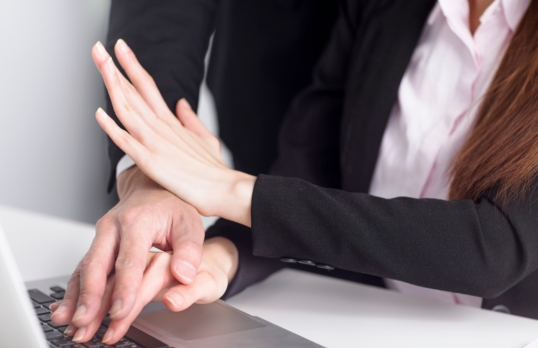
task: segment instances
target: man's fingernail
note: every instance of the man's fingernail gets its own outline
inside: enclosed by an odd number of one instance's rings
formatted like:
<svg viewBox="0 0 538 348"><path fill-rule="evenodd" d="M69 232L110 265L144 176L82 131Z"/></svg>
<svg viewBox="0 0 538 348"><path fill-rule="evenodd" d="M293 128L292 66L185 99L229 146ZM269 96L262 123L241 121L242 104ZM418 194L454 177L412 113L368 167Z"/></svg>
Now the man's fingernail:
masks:
<svg viewBox="0 0 538 348"><path fill-rule="evenodd" d="M82 340L85 334L87 328L83 327L79 329L78 330L74 336L72 340L76 342Z"/></svg>
<svg viewBox="0 0 538 348"><path fill-rule="evenodd" d="M181 107L187 110L192 110L192 109L190 105L186 99L184 98L183 97L180 101L181 105Z"/></svg>
<svg viewBox="0 0 538 348"><path fill-rule="evenodd" d="M74 327L70 325L71 326L69 326L65 329L64 334L68 336L72 336L75 332L75 327Z"/></svg>
<svg viewBox="0 0 538 348"><path fill-rule="evenodd" d="M53 316L57 316L62 314L66 312L67 310L67 306L63 305L59 305L56 309L49 308L53 311ZM52 308L52 305L51 306Z"/></svg>
<svg viewBox="0 0 538 348"><path fill-rule="evenodd" d="M77 309L72 320L72 321L76 321L82 317L83 316L84 316L87 310L86 306L84 305L82 305L77 308Z"/></svg>
<svg viewBox="0 0 538 348"><path fill-rule="evenodd" d="M102 342L105 343L106 343L112 339L114 332L115 331L111 328L109 328L103 337Z"/></svg>
<svg viewBox="0 0 538 348"><path fill-rule="evenodd" d="M174 306L172 307L179 308L183 301L183 298L179 295L175 293L171 293L167 295L166 296L167 300Z"/></svg>
<svg viewBox="0 0 538 348"><path fill-rule="evenodd" d="M103 45L100 41L98 41L95 46L96 48L96 52L99 58L103 60L109 57L109 56L107 52Z"/></svg>
<svg viewBox="0 0 538 348"><path fill-rule="evenodd" d="M119 47L122 52L127 53L129 50L129 48L123 39L119 39L117 42L118 47Z"/></svg>
<svg viewBox="0 0 538 348"><path fill-rule="evenodd" d="M116 300L113 304L113 305L110 311L110 315L112 318L116 316L118 314L122 307L122 300Z"/></svg>
<svg viewBox="0 0 538 348"><path fill-rule="evenodd" d="M194 278L196 274L196 270L193 265L185 261L181 260L177 260L175 268L175 272L180 276L186 280L191 282Z"/></svg>
<svg viewBox="0 0 538 348"><path fill-rule="evenodd" d="M55 302L49 305L49 310L52 310L50 311L55 312L59 307L61 303L62 302Z"/></svg>

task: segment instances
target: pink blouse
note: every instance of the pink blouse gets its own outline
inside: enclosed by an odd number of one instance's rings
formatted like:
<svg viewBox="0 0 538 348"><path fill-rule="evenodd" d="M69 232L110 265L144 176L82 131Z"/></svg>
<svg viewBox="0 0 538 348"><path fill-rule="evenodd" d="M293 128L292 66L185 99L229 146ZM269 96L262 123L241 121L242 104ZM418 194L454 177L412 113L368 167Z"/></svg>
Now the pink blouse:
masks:
<svg viewBox="0 0 538 348"><path fill-rule="evenodd" d="M399 88L398 97L391 114L385 131L369 194L386 198L402 196L421 198L447 199L450 182L449 173L451 162L471 132L482 98L487 90L505 51L531 0L495 0L480 18L480 25L472 36L469 25L469 0L439 0L430 15ZM405 293L428 297L447 302L480 307L483 299L471 296L424 288L399 281L386 279L389 288Z"/></svg>

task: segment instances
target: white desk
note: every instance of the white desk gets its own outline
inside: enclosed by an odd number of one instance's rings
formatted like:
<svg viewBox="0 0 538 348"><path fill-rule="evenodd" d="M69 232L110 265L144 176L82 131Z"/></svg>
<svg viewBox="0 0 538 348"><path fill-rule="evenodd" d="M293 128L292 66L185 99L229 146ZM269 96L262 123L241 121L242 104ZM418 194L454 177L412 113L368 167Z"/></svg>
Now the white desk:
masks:
<svg viewBox="0 0 538 348"><path fill-rule="evenodd" d="M256 315L325 346L332 347L442 347L459 348L464 347L521 348L538 337L538 321L477 309L445 304L351 283L296 271L287 270L277 273L265 281L250 288L228 301L232 305L252 315ZM72 271L91 243L94 231L93 226L50 217L6 207L0 206L0 220L13 250L25 281L65 275ZM55 236L58 241L51 244L44 236Z"/></svg>

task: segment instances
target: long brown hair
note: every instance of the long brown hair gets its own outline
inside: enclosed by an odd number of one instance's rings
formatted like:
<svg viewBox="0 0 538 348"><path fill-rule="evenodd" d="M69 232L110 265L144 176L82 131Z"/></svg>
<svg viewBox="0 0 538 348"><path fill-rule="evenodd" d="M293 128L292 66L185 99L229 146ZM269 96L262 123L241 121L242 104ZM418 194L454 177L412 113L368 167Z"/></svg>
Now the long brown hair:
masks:
<svg viewBox="0 0 538 348"><path fill-rule="evenodd" d="M451 172L452 180L449 195L450 199L476 199L486 190L495 188L495 196L502 202L521 197L528 193L532 186L532 182L538 175L538 0L532 0L511 41L480 107L476 124L469 138L455 158Z"/></svg>

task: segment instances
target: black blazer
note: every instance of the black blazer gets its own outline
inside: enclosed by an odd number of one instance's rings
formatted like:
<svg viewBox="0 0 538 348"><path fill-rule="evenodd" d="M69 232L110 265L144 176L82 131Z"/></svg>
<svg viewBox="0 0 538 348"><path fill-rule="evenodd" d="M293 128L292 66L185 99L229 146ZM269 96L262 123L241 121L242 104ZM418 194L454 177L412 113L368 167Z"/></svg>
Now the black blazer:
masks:
<svg viewBox="0 0 538 348"><path fill-rule="evenodd" d="M207 237L222 235L234 240L240 252L240 268L226 295L230 296L255 281L260 280L284 265L278 259L283 257L310 261L344 270L375 276L365 278L368 283L382 282L378 277L397 279L421 286L483 297L483 308L490 308L502 304L514 314L538 318L538 192L534 188L521 201L500 205L493 197L495 188L483 193L477 201L465 200L452 201L407 198L381 199L367 194L375 166L382 138L400 83L428 16L435 4L434 0L353 0L345 3L330 40L315 71L313 83L294 100L281 131L279 154L271 176L260 174L255 185L252 204L252 230L221 220L207 232Z"/></svg>
<svg viewBox="0 0 538 348"><path fill-rule="evenodd" d="M260 1L242 0L112 0L108 35L106 46L113 56L113 46L119 37L125 39L137 55L140 62L153 77L170 109L174 110L178 100L185 97L196 110L201 82L204 76L204 60L211 35L216 29L207 78L207 83L214 96L220 128L219 134L234 156L234 164L237 169L253 174L266 173L277 154L277 134L284 115L293 97L310 83L313 67L327 41L337 15L337 2L330 0L266 0ZM116 163L125 154L108 138L108 152L111 164L110 169L109 191L114 187ZM107 112L116 119L108 97Z"/></svg>

